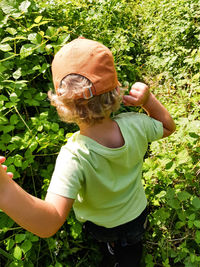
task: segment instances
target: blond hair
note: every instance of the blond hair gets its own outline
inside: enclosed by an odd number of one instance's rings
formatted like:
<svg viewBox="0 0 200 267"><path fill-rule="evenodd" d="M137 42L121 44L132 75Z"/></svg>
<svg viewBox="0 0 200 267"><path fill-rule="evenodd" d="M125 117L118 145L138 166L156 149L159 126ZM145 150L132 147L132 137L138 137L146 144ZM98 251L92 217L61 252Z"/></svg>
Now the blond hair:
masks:
<svg viewBox="0 0 200 267"><path fill-rule="evenodd" d="M118 88L106 93L100 95L94 96L89 99L74 99L74 96L81 93L84 87L91 87L92 83L85 77L77 74L70 74L65 77L61 82L56 95L49 90L48 95L52 105L56 107L58 114L62 120L66 122L75 123L79 124L83 122L91 125L99 122L110 115L111 113L116 111L119 109L121 101L121 96Z"/></svg>

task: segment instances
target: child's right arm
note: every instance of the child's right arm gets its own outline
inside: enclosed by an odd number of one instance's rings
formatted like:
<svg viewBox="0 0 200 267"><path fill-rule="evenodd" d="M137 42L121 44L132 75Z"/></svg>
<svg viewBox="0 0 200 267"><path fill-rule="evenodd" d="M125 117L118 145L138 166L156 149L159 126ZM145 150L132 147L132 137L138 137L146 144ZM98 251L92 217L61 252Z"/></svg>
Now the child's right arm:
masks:
<svg viewBox="0 0 200 267"><path fill-rule="evenodd" d="M149 116L163 123L163 137L166 137L170 135L175 131L176 127L174 122L170 114L166 108L160 103L152 93L150 93L149 88L146 84L138 82L132 86L130 93L130 95L126 95L123 97L123 101L125 105L141 106L147 113Z"/></svg>
<svg viewBox="0 0 200 267"><path fill-rule="evenodd" d="M0 209L1 209L16 222L21 226L27 230L41 237L47 237L51 236L56 233L58 229L62 226L73 204L74 200L69 198L63 197L52 193L48 193L45 200L42 200L31 195L25 191L16 183L11 179L4 169L1 164L5 161L5 157L0 157Z"/></svg>

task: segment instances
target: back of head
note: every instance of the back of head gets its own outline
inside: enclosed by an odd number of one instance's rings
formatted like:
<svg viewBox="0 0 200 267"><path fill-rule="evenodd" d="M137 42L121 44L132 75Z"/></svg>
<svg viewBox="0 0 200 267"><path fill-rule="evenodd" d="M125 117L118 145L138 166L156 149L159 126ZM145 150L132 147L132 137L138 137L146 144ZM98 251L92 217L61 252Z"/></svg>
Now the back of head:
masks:
<svg viewBox="0 0 200 267"><path fill-rule="evenodd" d="M80 120L91 124L101 120L109 113L118 109L120 100L119 94L116 90L118 83L117 75L114 64L114 60L111 51L101 43L83 38L79 38L63 46L55 56L52 65L53 82L55 87L56 95L49 93L49 97L54 107L55 105L60 116L64 121L80 123Z"/></svg>
<svg viewBox="0 0 200 267"><path fill-rule="evenodd" d="M52 65L52 70L54 86L56 91L59 88L61 80L66 76L70 74L78 74L85 77L92 82L92 86L91 91L93 95L99 95L106 92L110 91L117 87L118 83L117 75L114 64L114 60L111 51L107 47L100 43L95 41L83 38L78 38L67 44L63 46L55 56ZM85 97L82 95L77 95L75 99Z"/></svg>

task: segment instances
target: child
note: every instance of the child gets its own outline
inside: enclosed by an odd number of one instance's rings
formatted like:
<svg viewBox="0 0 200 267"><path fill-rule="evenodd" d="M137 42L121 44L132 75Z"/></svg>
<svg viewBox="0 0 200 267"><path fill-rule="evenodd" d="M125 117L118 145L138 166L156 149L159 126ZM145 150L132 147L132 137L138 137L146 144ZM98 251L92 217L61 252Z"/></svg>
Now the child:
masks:
<svg viewBox="0 0 200 267"><path fill-rule="evenodd" d="M52 64L53 80L56 94L49 93L49 98L62 119L67 122L76 122L81 130L75 133L61 149L58 157L53 175L45 200L41 200L27 193L13 181L0 165L0 208L21 226L41 237L48 237L56 233L66 220L72 205L77 219L85 223L86 230L92 234L99 241L108 242L109 249L114 252L119 267L139 266L142 250L141 239L145 226L147 202L141 180L143 158L147 149L148 143L163 137L169 136L176 129L173 120L168 112L149 90L148 86L142 83L134 83L129 94L122 97L125 105L141 106L147 112L149 116L132 112L119 115L113 118L110 117L111 113L119 108L121 96L119 85L112 55L108 48L97 42L82 38L78 38L63 47L56 55ZM4 162L5 158L1 157L0 163Z"/></svg>

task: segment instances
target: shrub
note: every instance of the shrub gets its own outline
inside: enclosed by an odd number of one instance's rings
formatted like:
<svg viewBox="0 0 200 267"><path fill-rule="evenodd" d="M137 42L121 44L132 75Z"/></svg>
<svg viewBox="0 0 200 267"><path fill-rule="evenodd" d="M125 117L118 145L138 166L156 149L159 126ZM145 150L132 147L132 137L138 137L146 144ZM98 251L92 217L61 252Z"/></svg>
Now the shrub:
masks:
<svg viewBox="0 0 200 267"><path fill-rule="evenodd" d="M177 123L177 133L168 138L152 144L144 164L144 180L150 208L149 225L145 243L144 266L198 266L200 261L200 218L199 158L199 107L198 103L199 81L199 14L198 1L192 0L187 1L183 0L174 1L161 0L145 1L91 0L67 1L1 0L0 5L0 33L1 37L0 50L0 154L7 156L8 171L12 171L17 183L33 195L44 198L54 166L55 160L60 148L77 128L75 125L62 123L58 118L54 108L50 106L47 96L47 91L53 88L50 67L54 55L62 45L81 35L101 42L108 46L113 52L120 82L128 86L137 80L144 80L151 85L152 90L171 112ZM5 266L82 266L96 266L100 259L99 249L90 238L85 236L82 226L74 217L72 212L67 221L54 237L41 239L22 229L2 212L0 212L0 265ZM125 112L133 109L122 106L120 112Z"/></svg>

